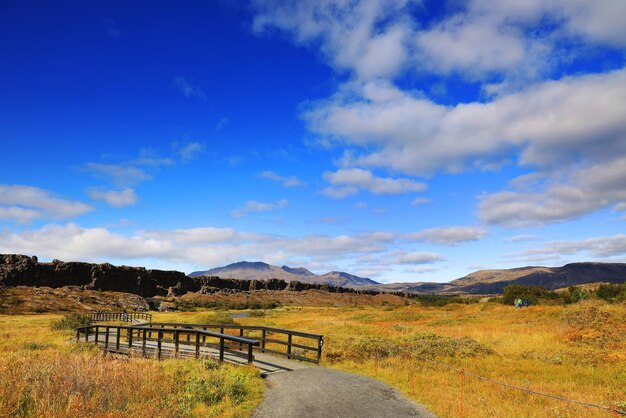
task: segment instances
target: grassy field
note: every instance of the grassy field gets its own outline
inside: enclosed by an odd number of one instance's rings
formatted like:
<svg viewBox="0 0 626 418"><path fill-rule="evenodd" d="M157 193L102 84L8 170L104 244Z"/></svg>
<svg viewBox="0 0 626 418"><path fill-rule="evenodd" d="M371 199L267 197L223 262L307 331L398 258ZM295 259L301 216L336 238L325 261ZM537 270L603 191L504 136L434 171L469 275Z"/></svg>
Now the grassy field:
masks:
<svg viewBox="0 0 626 418"><path fill-rule="evenodd" d="M52 321L59 319L61 315L40 314L36 315L0 315L0 416L29 417L169 417L194 416L247 417L263 398L264 385L256 369L189 360L171 360L159 361L137 358L116 358L104 355L91 345L68 343L72 336L72 331L54 331L49 327Z"/></svg>
<svg viewBox="0 0 626 418"><path fill-rule="evenodd" d="M612 417L610 412L525 393L493 384L423 360L431 359L449 366L502 382L581 401L626 408L626 305L587 301L568 306L538 306L522 309L492 303L452 304L442 307L396 304L371 306L301 307L288 306L269 310L254 311L254 316L235 319L238 323L283 327L325 335L323 365L376 378L389 384L442 417L455 417L461 414L461 384L463 388L463 416L494 417ZM262 398L264 384L255 370L224 365L216 369L212 363L173 360L119 359L105 356L89 346L68 344L71 332L50 330L50 323L61 315L0 315L0 416L248 416ZM154 313L153 321L204 322L230 318L223 312L197 312Z"/></svg>
<svg viewBox="0 0 626 418"><path fill-rule="evenodd" d="M626 305L610 305L595 300L568 306L538 306L522 309L490 303L464 305L453 304L442 307L404 306L316 308L310 307L287 307L265 311L265 316L236 319L241 324L260 324L325 334L323 365L376 378L389 384L442 417L457 417L461 411L461 376L459 372L421 360L418 355L495 380L534 390L577 400L604 405L617 405L626 410ZM516 391L465 375L463 379L463 416L493 417L613 417L610 412ZM187 313L157 314L157 320L194 322L202 313Z"/></svg>

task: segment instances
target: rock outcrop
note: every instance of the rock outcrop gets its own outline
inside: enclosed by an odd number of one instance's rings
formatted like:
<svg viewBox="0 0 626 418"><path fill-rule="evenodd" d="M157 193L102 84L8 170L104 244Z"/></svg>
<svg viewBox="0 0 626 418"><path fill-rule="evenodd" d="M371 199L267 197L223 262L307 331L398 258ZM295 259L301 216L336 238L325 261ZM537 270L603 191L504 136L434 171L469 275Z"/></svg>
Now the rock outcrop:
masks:
<svg viewBox="0 0 626 418"><path fill-rule="evenodd" d="M0 286L32 286L57 288L67 286L78 286L92 290L113 291L131 293L146 297L157 296L167 296L169 288L176 288L175 293L184 293L188 291L196 291L200 289L194 281L181 272L174 271L151 270L140 267L114 266L108 263L100 264L95 264L80 262L64 262L57 260L47 263L39 263L36 257L29 257L24 255L6 254L0 256Z"/></svg>

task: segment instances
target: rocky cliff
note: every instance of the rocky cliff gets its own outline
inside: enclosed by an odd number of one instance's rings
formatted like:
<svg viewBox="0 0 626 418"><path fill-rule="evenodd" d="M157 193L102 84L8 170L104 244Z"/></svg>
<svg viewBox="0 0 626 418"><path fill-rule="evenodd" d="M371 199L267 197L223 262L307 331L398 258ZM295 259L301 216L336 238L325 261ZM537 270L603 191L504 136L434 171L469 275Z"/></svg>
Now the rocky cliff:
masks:
<svg viewBox="0 0 626 418"><path fill-rule="evenodd" d="M140 267L114 266L110 264L95 264L80 262L66 262L55 260L49 263L39 263L36 257L12 254L0 254L0 286L29 286L57 288L67 286L80 286L85 289L131 293L146 297L161 296L179 296L189 292L212 293L225 290L234 291L274 290L279 291L295 291L318 290L336 293L347 293L375 295L381 293L376 290L356 290L351 288L328 285L276 279L264 280L246 280L228 279L212 276L187 277L183 272L173 271L151 270ZM393 293L405 297L405 292Z"/></svg>
<svg viewBox="0 0 626 418"><path fill-rule="evenodd" d="M200 287L182 272L174 271L151 270L140 267L114 266L110 264L95 264L80 262L64 262L57 260L47 263L41 263L34 257L12 254L0 255L0 286L32 286L56 288L66 286L81 286L86 289L132 293L146 297L157 296L167 296L169 288L176 288L182 291L197 291Z"/></svg>

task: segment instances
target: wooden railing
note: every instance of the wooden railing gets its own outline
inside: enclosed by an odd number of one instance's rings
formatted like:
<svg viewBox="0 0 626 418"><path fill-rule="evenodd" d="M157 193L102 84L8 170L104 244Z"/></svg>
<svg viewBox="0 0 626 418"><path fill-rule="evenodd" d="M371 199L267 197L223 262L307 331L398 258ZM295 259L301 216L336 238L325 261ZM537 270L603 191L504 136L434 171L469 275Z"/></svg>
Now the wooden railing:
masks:
<svg viewBox="0 0 626 418"><path fill-rule="evenodd" d="M271 327L259 326L232 325L218 324L195 324L173 323L148 323L141 326L156 330L166 327L176 329L199 330L205 331L210 330L219 330L219 334L232 335L227 333L228 331L235 332L239 338L252 338L260 342L259 347L255 346L254 349L261 352L318 364L321 358L324 341L322 335ZM313 343L304 344L312 339ZM279 348L284 346L284 351Z"/></svg>
<svg viewBox="0 0 626 418"><path fill-rule="evenodd" d="M225 352L236 353L226 342L228 341L238 346L241 352L246 345L248 364L254 360L253 348L261 343L257 340L199 329L162 327L155 328L143 325L132 326L118 325L95 325L76 328L76 342L80 341L82 335L84 335L84 342L90 342L90 336L95 337L91 341L98 345L103 342L104 349L110 352L130 354L133 350L140 351L143 356L147 356L148 352L155 352L157 358L161 359L165 354L170 354L174 357L178 357L182 352L182 348L192 347L194 357L199 358L201 354L201 347L216 347L219 351L219 360L223 362ZM219 341L215 343L207 343L207 338L214 338ZM163 345L165 343L174 345L169 349ZM181 345L181 335L185 340ZM157 345L148 345L149 341Z"/></svg>
<svg viewBox="0 0 626 418"><path fill-rule="evenodd" d="M152 315L148 313L138 312L96 312L94 313L89 313L91 320L95 322L102 321L110 321L131 322L134 320L139 320L152 321Z"/></svg>

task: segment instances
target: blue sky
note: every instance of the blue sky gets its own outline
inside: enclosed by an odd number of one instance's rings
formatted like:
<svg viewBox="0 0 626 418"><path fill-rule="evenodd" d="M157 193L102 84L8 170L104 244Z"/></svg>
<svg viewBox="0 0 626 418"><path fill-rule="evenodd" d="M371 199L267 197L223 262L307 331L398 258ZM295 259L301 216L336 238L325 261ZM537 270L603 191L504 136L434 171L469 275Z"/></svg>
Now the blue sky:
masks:
<svg viewBox="0 0 626 418"><path fill-rule="evenodd" d="M37 255L42 259L80 260L193 271L245 260L306 267L319 273L337 269L382 281L448 281L482 268L509 268L530 265L557 266L576 261L626 262L626 4L623 0L489 1L322 1L184 2L56 2L4 1L0 5L0 252Z"/></svg>

